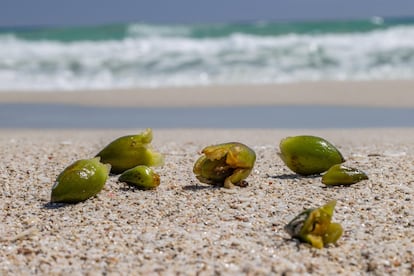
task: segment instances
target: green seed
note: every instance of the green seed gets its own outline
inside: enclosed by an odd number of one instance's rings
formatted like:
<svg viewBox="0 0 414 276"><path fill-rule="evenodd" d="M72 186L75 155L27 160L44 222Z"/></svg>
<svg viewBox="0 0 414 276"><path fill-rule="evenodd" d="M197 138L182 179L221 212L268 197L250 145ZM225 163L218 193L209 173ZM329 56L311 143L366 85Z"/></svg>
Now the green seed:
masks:
<svg viewBox="0 0 414 276"><path fill-rule="evenodd" d="M112 167L111 172L117 174L121 173L138 165L155 166L159 166L163 165L164 159L162 154L155 151L151 148L152 134L152 129L146 129L143 133L136 135L131 135L120 137L109 144L101 151L96 155L101 157L101 162L111 164Z"/></svg>
<svg viewBox="0 0 414 276"><path fill-rule="evenodd" d="M122 173L119 178L119 181L127 183L135 186L140 189L146 190L155 188L160 185L160 176L156 173L149 167L143 165L139 165Z"/></svg>
<svg viewBox="0 0 414 276"><path fill-rule="evenodd" d="M252 170L256 159L256 155L254 151L246 145L235 142L227 143L209 146L202 150L203 155L197 160L194 166L193 171L198 180L203 183L217 185L222 185L227 188L232 188L234 185L243 186L247 185L244 179L248 177Z"/></svg>
<svg viewBox="0 0 414 276"><path fill-rule="evenodd" d="M333 200L319 208L306 210L297 216L285 226L285 230L294 238L296 238L303 242L309 243L316 248L322 248L329 243L335 243L341 236L343 232L342 226L337 223L331 223L331 221L336 203L337 201Z"/></svg>
<svg viewBox="0 0 414 276"><path fill-rule="evenodd" d="M337 148L323 138L312 136L305 136L287 137L280 142L280 149L281 153L279 155L284 162L292 171L301 175L308 175L319 174L326 171L335 164L339 164L345 161L342 155Z"/></svg>
<svg viewBox="0 0 414 276"><path fill-rule="evenodd" d="M99 157L89 159L79 160L67 167L57 178L52 188L51 197L51 202L75 203L83 201L99 193L102 189L107 179L110 169L110 165L100 163Z"/></svg>
<svg viewBox="0 0 414 276"><path fill-rule="evenodd" d="M332 166L322 177L322 182L326 185L348 185L356 183L363 180L367 180L369 178L368 177L364 172L359 170L355 168L347 167L343 165L339 164Z"/></svg>

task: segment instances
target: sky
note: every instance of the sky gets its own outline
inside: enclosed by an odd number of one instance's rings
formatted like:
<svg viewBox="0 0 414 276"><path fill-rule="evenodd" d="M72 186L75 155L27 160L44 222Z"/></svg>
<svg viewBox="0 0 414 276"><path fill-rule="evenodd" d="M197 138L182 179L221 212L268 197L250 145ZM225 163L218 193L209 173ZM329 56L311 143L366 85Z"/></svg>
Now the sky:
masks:
<svg viewBox="0 0 414 276"><path fill-rule="evenodd" d="M0 0L0 26L34 26L91 25L111 23L141 22L156 23L212 23L266 20L270 21L291 20L348 19L365 18L376 16L392 17L401 16L414 16L414 0L408 0L144 0Z"/></svg>

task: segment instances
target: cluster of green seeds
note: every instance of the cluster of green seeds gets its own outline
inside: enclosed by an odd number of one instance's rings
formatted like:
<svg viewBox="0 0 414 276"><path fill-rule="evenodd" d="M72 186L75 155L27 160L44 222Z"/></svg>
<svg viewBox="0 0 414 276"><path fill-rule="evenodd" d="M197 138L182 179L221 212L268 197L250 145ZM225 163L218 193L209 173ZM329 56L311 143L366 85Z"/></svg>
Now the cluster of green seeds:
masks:
<svg viewBox="0 0 414 276"><path fill-rule="evenodd" d="M164 165L164 156L151 148L152 130L148 129L140 134L120 137L109 144L97 154L94 158L77 161L66 168L57 178L52 188L51 202L75 203L83 201L99 193L103 188L108 177L109 173L120 174L118 181L133 185L142 190L154 189L160 185L160 177L151 167ZM314 175L323 173L321 182L327 185L350 185L369 178L360 170L342 165L345 160L337 148L323 138L312 136L296 136L283 139L280 143L280 157L290 170L302 176ZM256 154L252 149L241 143L233 142L209 146L202 150L202 155L196 162L193 168L193 172L198 180L203 183L222 186L226 188L237 186L243 187L247 185L246 178L250 175L256 160ZM340 224L331 222L336 202L334 200L321 207L307 210L301 213L285 226L285 230L293 237L310 244L314 247L321 248L330 243L335 243L342 234L343 230Z"/></svg>
<svg viewBox="0 0 414 276"><path fill-rule="evenodd" d="M97 194L102 190L109 175L109 173L120 174L118 180L135 186L140 189L146 190L156 188L160 183L160 177L150 166L162 166L164 162L163 155L153 150L151 145L152 137L152 130L148 129L140 134L120 137L109 144L97 154L94 158L90 159L78 160L66 168L57 178L52 188L51 198L51 202L56 203L75 203L83 201Z"/></svg>
<svg viewBox="0 0 414 276"><path fill-rule="evenodd" d="M280 156L284 163L294 172L302 176L317 175L323 173L321 182L327 186L338 185L350 185L369 178L363 171L342 165L345 160L343 156L336 147L321 137L302 135L302 136L288 137L284 139L280 142ZM341 237L343 230L340 224L331 222L336 202L334 200L321 207L307 210L301 213L285 226L285 230L293 237L310 244L314 247L320 248L329 243L334 243Z"/></svg>

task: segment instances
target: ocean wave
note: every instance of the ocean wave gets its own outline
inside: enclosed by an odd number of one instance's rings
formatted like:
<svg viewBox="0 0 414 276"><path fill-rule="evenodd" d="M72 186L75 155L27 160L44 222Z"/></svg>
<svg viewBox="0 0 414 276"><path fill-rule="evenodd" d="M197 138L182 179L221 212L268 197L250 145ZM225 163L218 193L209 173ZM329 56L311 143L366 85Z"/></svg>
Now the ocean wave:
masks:
<svg viewBox="0 0 414 276"><path fill-rule="evenodd" d="M131 38L154 37L186 37L191 35L192 29L190 26L182 25L175 25L171 26L161 25L155 25L139 23L134 23L136 24L131 24L127 26L126 31L126 36Z"/></svg>
<svg viewBox="0 0 414 276"><path fill-rule="evenodd" d="M367 32L325 32L319 33L307 32L285 33L277 35L261 35L260 33L230 32L226 35L194 36L194 28L183 26L164 27L141 24L131 24L126 30L126 35L121 39L63 41L46 39L38 40L25 39L15 34L4 33L0 35L0 90L63 90L179 86L222 84L252 84L328 80L414 79L414 25L405 25L371 30Z"/></svg>

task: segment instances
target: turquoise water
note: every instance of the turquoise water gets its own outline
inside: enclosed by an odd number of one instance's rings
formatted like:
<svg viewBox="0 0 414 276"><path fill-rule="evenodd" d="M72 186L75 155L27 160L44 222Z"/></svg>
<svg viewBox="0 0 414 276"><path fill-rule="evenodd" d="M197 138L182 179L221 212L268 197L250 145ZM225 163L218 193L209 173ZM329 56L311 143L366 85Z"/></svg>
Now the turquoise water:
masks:
<svg viewBox="0 0 414 276"><path fill-rule="evenodd" d="M0 28L0 90L61 90L180 86L222 84L245 84L278 83L302 81L335 80L414 79L414 18L371 18L366 20L305 22L255 22L220 24L174 25L159 25L140 23L119 24L98 26L46 28L37 27L25 28Z"/></svg>

